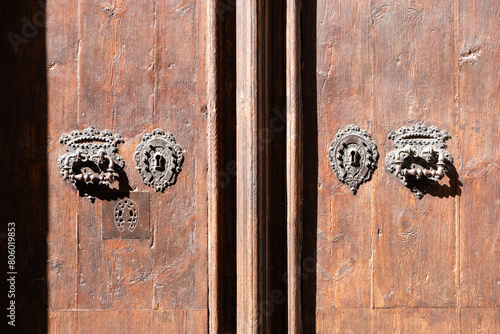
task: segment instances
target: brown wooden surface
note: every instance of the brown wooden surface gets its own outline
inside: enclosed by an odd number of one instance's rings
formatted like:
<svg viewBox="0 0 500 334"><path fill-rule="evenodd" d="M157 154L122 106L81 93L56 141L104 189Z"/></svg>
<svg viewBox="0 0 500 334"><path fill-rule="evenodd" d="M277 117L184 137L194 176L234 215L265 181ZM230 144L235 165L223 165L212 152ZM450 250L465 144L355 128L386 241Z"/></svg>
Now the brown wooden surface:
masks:
<svg viewBox="0 0 500 334"><path fill-rule="evenodd" d="M177 0L47 2L46 9L34 0L9 5L2 34L22 33L22 16L31 19L36 11L44 12L48 21L15 52L9 42L1 58L7 66L2 81L2 131L3 221L17 221L19 269L19 327L23 332L80 333L149 332L188 333L286 333L497 333L500 327L499 99L500 47L498 1L477 0L415 1L329 1ZM119 145L119 154L124 157L130 191L150 191L152 238L143 240L101 240L102 202L91 203L60 177L55 161L65 152L58 136L91 125L121 134L126 142ZM449 131L453 138L447 142L455 163L449 174L420 201L394 176L385 172L385 158L392 146L386 134L419 121ZM371 132L381 157L371 183L363 184L355 197L336 178L328 165L327 150L337 131L353 123ZM176 184L160 195L144 185L135 168L134 151L143 134L159 127L172 132L184 151L185 161Z"/></svg>
<svg viewBox="0 0 500 334"><path fill-rule="evenodd" d="M486 1L413 1L407 2L376 0L371 2L318 0L304 3L302 34L305 156L304 193L304 259L310 259L308 264L303 263L303 316L305 332L332 333L360 332L449 333L494 333L499 302L499 208L498 151L499 125L498 120L499 44L497 3ZM455 159L454 168L419 201L396 177L385 171L385 157L392 148L388 132L421 122L449 131L448 149ZM340 183L329 167L326 152L337 131L350 124L355 124L371 132L380 154L378 167L370 183L361 185L357 195L351 195L346 185Z"/></svg>
<svg viewBox="0 0 500 334"><path fill-rule="evenodd" d="M268 217L266 191L265 160L266 150L262 150L262 126L265 116L263 59L265 55L265 50L262 42L265 12L259 1L251 0L238 0L237 5L237 61L236 65L237 73L237 109L236 120L238 129L237 134L237 198L241 199L237 203L237 333L265 333L263 318L261 318L259 308L266 290L266 259L265 248Z"/></svg>
<svg viewBox="0 0 500 334"><path fill-rule="evenodd" d="M461 153L460 160L463 191L460 201L460 304L465 307L500 307L500 163L499 107L500 55L500 14L497 9L500 2L480 1L473 2L459 1L457 22L458 26L456 51L458 55L458 95Z"/></svg>
<svg viewBox="0 0 500 334"><path fill-rule="evenodd" d="M208 286L207 163L208 153L206 91L207 72L215 68L205 66L206 7L193 0L186 2L125 1L111 2L87 1L68 6L56 1L48 2L48 42L49 129L49 201L50 205L48 286L49 296L49 330L54 333L155 332L164 331L174 333L208 333ZM142 240L102 240L101 235L102 213L100 199L93 203L82 197L58 175L56 159L65 152L59 141L59 135L77 129L82 130L90 125L120 133L126 142L118 146L120 155L124 158L130 191L146 191L150 193L151 238ZM177 183L161 194L145 186L135 168L134 152L143 135L157 127L173 133L182 149L185 159Z"/></svg>
<svg viewBox="0 0 500 334"><path fill-rule="evenodd" d="M90 310L72 311L60 311L50 312L49 316L50 322L49 332L54 333L86 333L90 334L99 333L156 333L162 331L175 334L191 333L196 334L208 333L207 327L202 325L208 322L206 310L191 310L179 309L177 310L112 310L94 311ZM107 319L104 321L95 319Z"/></svg>
<svg viewBox="0 0 500 334"><path fill-rule="evenodd" d="M287 106L287 248L288 310L287 319L288 333L302 333L301 271L302 255L302 213L303 199L302 195L303 183L303 152L302 123L303 119L302 110L301 79L301 25L300 18L301 2L294 0L288 0L287 4L286 21L286 44L287 66L286 70Z"/></svg>

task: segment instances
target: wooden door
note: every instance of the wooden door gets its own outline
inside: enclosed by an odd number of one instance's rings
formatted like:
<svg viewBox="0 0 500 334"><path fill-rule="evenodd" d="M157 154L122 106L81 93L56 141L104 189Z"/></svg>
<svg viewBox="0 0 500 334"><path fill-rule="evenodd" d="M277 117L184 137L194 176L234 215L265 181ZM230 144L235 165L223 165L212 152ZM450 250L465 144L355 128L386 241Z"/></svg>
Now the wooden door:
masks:
<svg viewBox="0 0 500 334"><path fill-rule="evenodd" d="M208 302L207 137L207 102L205 60L205 7L196 1L90 1L66 3L50 0L47 4L47 27L48 97L49 182L48 285L49 331L57 333L100 333L135 332L206 333L208 329ZM79 195L68 182L63 181L55 162L66 151L59 141L61 134L86 129L89 125L121 135L124 142L118 145L118 153L125 161L125 197L136 201L139 218L149 216L140 227L148 231L137 239L117 234L112 223L113 210L107 210L109 199L98 195L94 203ZM134 153L143 136L157 128L173 134L185 158L176 182L162 192L146 185L137 170ZM104 236L107 229L113 230L110 236Z"/></svg>
<svg viewBox="0 0 500 334"><path fill-rule="evenodd" d="M3 178L1 252L7 255L10 221L16 226L16 306L19 332L34 333L395 333L497 333L500 329L499 123L500 41L500 2L483 0L345 0L291 0L51 1L26 0L9 3L3 17L2 90L1 174ZM394 174L386 171L386 158L394 148L389 133L420 122L448 132L447 149L453 159L443 179L430 187L420 200ZM60 136L92 127L122 136L116 152L124 159L118 190L93 192L94 202L61 176L60 158L68 152ZM377 168L354 196L330 167L328 151L338 132L352 124L368 132L378 149ZM149 187L136 169L135 153L144 136L157 129L172 133L182 151L183 162L176 182L161 192ZM124 235L114 219L120 200L132 200L142 220ZM12 285L3 279L2 292ZM14 329L3 320L1 328Z"/></svg>
<svg viewBox="0 0 500 334"><path fill-rule="evenodd" d="M292 98L303 96L302 114L288 114L302 121L303 151L299 142L291 143L296 158L303 163L303 174L289 175L289 184L303 184L303 204L291 203L297 208L303 208L303 244L293 215L289 215L289 233L296 238L289 246L289 265L302 264L295 281L289 281L289 289L302 289L302 293L289 307L289 329L294 332L315 333L497 333L500 329L500 260L498 252L500 234L498 198L500 189L498 176L500 48L498 3L489 1L338 1L314 0L302 2L302 11L296 10L289 13L289 35L287 41L292 47L297 36L302 38L302 63L290 63L291 82L301 80L301 89L292 89ZM410 127L419 122L448 131L452 138L446 142L454 161L444 178L419 199L393 174L386 171L386 157L393 149L389 134L404 126ZM356 195L351 194L347 185L339 181L330 167L327 152L338 131L353 123L369 132L377 146L380 157L371 181L361 185ZM290 110L301 111L300 106Z"/></svg>

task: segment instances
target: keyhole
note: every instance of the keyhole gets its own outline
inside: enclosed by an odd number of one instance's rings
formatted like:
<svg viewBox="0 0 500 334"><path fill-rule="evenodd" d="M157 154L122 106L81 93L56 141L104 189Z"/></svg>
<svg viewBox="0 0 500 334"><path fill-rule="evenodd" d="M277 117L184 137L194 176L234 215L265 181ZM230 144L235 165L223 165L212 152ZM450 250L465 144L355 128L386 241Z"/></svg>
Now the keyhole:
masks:
<svg viewBox="0 0 500 334"><path fill-rule="evenodd" d="M350 153L350 165L354 167L358 167L359 165L359 157L360 157L357 151L355 150L351 150Z"/></svg>
<svg viewBox="0 0 500 334"><path fill-rule="evenodd" d="M163 171L165 168L165 158L160 154L156 154L154 157L154 162L155 164L154 169L158 171Z"/></svg>

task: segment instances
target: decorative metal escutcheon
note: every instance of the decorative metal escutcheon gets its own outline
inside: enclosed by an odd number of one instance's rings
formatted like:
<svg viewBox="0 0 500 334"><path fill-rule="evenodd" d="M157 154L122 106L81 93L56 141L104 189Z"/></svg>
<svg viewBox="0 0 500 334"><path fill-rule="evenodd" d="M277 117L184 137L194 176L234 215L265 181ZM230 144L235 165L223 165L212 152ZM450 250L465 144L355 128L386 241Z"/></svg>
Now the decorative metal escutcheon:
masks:
<svg viewBox="0 0 500 334"><path fill-rule="evenodd" d="M136 147L135 158L138 171L142 177L145 184L153 188L158 192L163 192L169 186L175 184L178 174L180 173L183 160L182 148L176 142L174 136L170 133L166 133L160 129L156 129L150 133L146 133L143 137L141 143Z"/></svg>
<svg viewBox="0 0 500 334"><path fill-rule="evenodd" d="M445 141L451 138L448 132L439 130L435 126L428 127L420 123L418 123L410 127L402 127L398 130L390 133L388 139L392 140L392 145L394 149L388 153L386 160L386 170L391 173L395 174L403 183L407 187L420 199L428 192L428 188L439 180L443 178L446 173L453 162L452 156L446 149Z"/></svg>
<svg viewBox="0 0 500 334"><path fill-rule="evenodd" d="M150 196L149 192L131 192L127 195L113 200L102 201L102 239L148 239L151 237L150 218Z"/></svg>
<svg viewBox="0 0 500 334"><path fill-rule="evenodd" d="M95 198L89 192L92 185L108 187L117 180L119 176L118 171L124 167L125 163L122 157L117 154L117 144L124 142L119 134L113 135L108 129L101 132L92 126L82 131L74 131L69 134L62 134L60 138L60 143L65 144L67 153L59 158L58 163L59 170L64 179L72 183L75 188L81 190L92 202Z"/></svg>
<svg viewBox="0 0 500 334"><path fill-rule="evenodd" d="M328 156L330 165L339 180L348 185L352 194L356 194L357 190L362 183L369 181L377 166L378 156L377 146L373 141L369 133L365 130L361 130L358 126L350 125L346 129L338 131L328 150Z"/></svg>

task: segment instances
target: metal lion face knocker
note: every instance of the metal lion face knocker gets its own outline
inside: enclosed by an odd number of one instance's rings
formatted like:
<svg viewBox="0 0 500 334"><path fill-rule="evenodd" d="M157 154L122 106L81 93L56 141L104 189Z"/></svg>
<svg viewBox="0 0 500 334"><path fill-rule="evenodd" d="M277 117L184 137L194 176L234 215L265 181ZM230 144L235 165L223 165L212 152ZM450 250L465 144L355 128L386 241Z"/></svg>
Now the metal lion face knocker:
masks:
<svg viewBox="0 0 500 334"><path fill-rule="evenodd" d="M60 143L65 144L67 153L59 158L58 163L58 167L64 180L71 182L75 188L79 190L92 201L96 198L90 194L93 186L102 186L107 187L116 181L119 176L118 171L123 168L125 164L123 158L117 154L117 145L123 141L119 134L113 135L108 129L101 132L92 126L82 131L74 131L69 134L62 134L60 138Z"/></svg>
<svg viewBox="0 0 500 334"><path fill-rule="evenodd" d="M348 185L352 194L356 194L357 190L361 184L370 180L373 173L377 166L378 154L377 147L368 132L354 125L350 125L344 130L338 131L335 139L330 145L328 152L329 164L339 180Z"/></svg>
<svg viewBox="0 0 500 334"><path fill-rule="evenodd" d="M388 153L386 160L386 171L395 174L420 200L427 192L429 187L444 177L450 166L454 162L452 156L446 149L445 141L451 138L448 132L438 130L435 126L427 127L420 122L410 127L402 127L398 130L390 133L388 139L393 141L392 145L394 150Z"/></svg>
<svg viewBox="0 0 500 334"><path fill-rule="evenodd" d="M169 186L175 184L178 175L181 170L183 159L182 148L177 144L173 135L160 129L156 129L150 133L146 133L143 137L141 143L137 146L135 154L136 168L142 177L145 184L153 188L158 192L162 192Z"/></svg>

